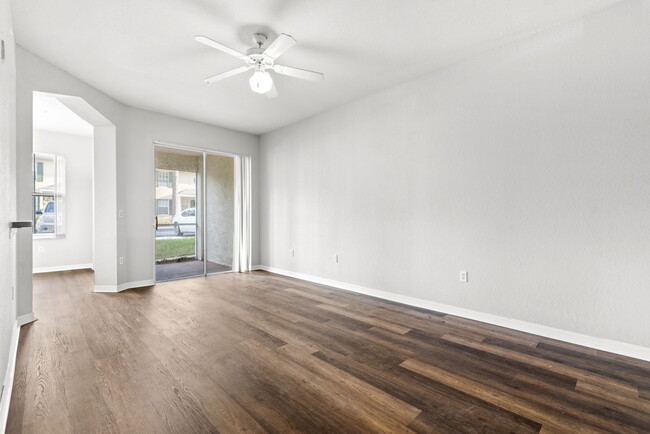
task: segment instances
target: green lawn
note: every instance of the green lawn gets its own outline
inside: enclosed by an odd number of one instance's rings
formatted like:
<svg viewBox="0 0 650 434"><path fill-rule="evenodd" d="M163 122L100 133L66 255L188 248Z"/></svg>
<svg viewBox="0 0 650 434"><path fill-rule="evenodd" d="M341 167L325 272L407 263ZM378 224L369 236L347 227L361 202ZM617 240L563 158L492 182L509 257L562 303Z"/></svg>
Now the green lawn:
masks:
<svg viewBox="0 0 650 434"><path fill-rule="evenodd" d="M191 237L187 237L172 239L164 239L156 240L156 260L167 258L183 256L195 256L195 236Z"/></svg>

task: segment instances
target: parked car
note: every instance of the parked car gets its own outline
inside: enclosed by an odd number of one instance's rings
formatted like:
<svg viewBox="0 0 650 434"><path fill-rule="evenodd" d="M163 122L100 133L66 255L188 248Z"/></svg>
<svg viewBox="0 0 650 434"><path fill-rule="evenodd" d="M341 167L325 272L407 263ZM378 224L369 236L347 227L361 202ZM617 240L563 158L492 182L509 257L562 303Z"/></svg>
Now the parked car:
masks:
<svg viewBox="0 0 650 434"><path fill-rule="evenodd" d="M182 212L173 216L172 222L174 229L176 235L180 236L184 234L191 233L196 233L196 208L189 208L182 211Z"/></svg>
<svg viewBox="0 0 650 434"><path fill-rule="evenodd" d="M36 211L36 215L40 215L35 225L35 233L55 233L55 222L54 201L49 201L46 205L44 209Z"/></svg>

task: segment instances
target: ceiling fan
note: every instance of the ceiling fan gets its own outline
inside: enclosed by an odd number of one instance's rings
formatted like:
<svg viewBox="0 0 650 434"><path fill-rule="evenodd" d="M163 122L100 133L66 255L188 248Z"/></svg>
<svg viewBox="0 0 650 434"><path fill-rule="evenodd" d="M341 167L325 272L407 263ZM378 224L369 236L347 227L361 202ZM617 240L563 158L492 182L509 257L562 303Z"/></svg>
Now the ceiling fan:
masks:
<svg viewBox="0 0 650 434"><path fill-rule="evenodd" d="M281 34L263 50L263 46L267 40L267 36L262 33L253 34L253 40L257 46L247 50L246 55L204 36L196 36L194 40L198 42L240 59L247 65L215 75L204 80L208 85L244 72L254 69L254 73L249 80L251 88L256 93L265 94L270 98L276 97L277 93L271 76L268 71L297 78L313 81L320 81L324 79L323 73L306 70L293 67L275 64L275 60L289 49L296 44L296 40L291 36L286 34Z"/></svg>

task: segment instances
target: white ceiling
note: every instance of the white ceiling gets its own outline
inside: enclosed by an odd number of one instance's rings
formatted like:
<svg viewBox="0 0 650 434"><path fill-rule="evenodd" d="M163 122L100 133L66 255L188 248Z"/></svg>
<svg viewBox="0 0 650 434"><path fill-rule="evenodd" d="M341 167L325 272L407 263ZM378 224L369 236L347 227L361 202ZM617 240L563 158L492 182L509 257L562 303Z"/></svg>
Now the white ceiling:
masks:
<svg viewBox="0 0 650 434"><path fill-rule="evenodd" d="M30 51L128 105L259 134L273 130L450 64L493 47L511 42L526 35L564 23L616 3L621 0L222 0L56 0L13 0L14 20L17 42ZM299 43L279 59L277 63L324 72L326 81L315 83L274 75L280 97L270 100L249 90L246 73L206 87L203 78L240 66L239 60L193 41L195 35L203 34L242 52L252 46L251 35L260 29L268 31L271 40L279 33L290 33Z"/></svg>
<svg viewBox="0 0 650 434"><path fill-rule="evenodd" d="M93 137L94 127L72 111L54 96L42 93L35 93L33 101L33 129L89 137Z"/></svg>

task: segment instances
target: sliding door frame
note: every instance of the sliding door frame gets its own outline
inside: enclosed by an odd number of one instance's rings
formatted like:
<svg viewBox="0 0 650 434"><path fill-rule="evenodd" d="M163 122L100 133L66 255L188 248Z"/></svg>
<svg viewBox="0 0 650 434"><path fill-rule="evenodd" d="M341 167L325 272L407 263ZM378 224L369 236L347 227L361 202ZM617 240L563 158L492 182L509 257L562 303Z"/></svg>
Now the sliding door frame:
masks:
<svg viewBox="0 0 650 434"><path fill-rule="evenodd" d="M203 174L201 184L201 231L203 267L203 274L196 276L187 276L164 280L167 281L178 280L195 277L202 277L212 275L229 273L233 272L232 267L230 271L224 271L207 273L207 231L205 225L207 218L207 208L206 204L207 196L207 155L214 155L224 156L233 158L238 157L251 157L247 154L232 153L203 148L173 143L156 140L153 140L153 170L152 179L154 179L153 188L154 204L155 202L155 191L156 187L155 183L156 169L155 158L156 148L164 148L189 151L202 154L202 166ZM153 252L153 271L154 281L157 282L156 277L156 263L155 256L156 246L154 233ZM235 192L236 185L233 185L233 195ZM152 221L155 221L155 211L154 213ZM234 262L234 250L233 252L233 264Z"/></svg>

